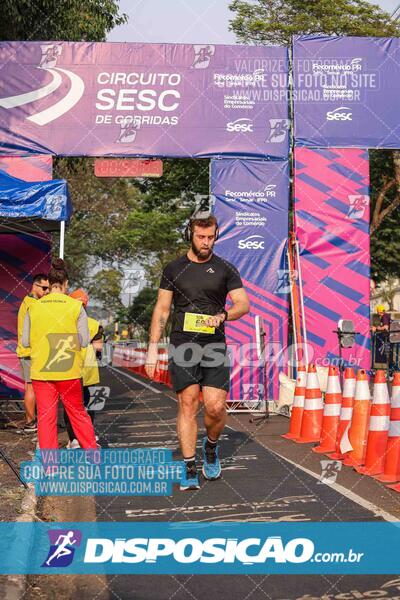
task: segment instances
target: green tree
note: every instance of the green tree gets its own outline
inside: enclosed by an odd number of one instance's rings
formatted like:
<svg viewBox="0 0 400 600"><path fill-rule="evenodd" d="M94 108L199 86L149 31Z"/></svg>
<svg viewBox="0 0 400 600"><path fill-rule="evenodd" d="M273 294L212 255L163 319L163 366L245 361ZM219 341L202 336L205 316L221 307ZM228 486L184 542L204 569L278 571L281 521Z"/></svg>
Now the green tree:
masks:
<svg viewBox="0 0 400 600"><path fill-rule="evenodd" d="M291 44L291 36L298 34L316 34L362 36L375 36L400 37L400 22L391 20L390 15L377 6L363 0L312 0L233 0L229 7L236 15L231 22L231 29L237 34L239 41L246 43L267 44ZM371 179L371 242L372 276L378 281L391 277L400 277L400 263L397 259L400 246L400 236L398 224L400 201L400 151L376 151L370 151Z"/></svg>
<svg viewBox="0 0 400 600"><path fill-rule="evenodd" d="M65 246L65 255L71 281L77 285L89 285L93 263L103 261L106 265L116 267L124 260L131 258L131 252L126 244L123 250L118 240L121 230L130 212L136 205L140 192L125 179L105 178L97 178L94 174L93 159L83 158L59 158L55 160L54 177L59 178L64 178L68 181L74 212L69 226L66 231Z"/></svg>
<svg viewBox="0 0 400 600"><path fill-rule="evenodd" d="M157 290L153 287L144 287L134 299L133 302L127 311L127 318L128 322L133 324L137 328L139 329L143 336L147 339L152 317L152 313L157 297Z"/></svg>
<svg viewBox="0 0 400 600"><path fill-rule="evenodd" d="M115 27L126 22L126 15L119 13L119 0L3 0L0 5L0 39L9 41L20 40L91 41L105 41L107 33Z"/></svg>
<svg viewBox="0 0 400 600"><path fill-rule="evenodd" d="M245 43L268 44L290 44L292 36L298 34L315 34L363 36L398 36L400 32L400 27L399 23L390 19L390 15L375 5L371 4L365 0L320 0L233 0L229 8L237 14L231 22L231 29L238 35L238 40Z"/></svg>
<svg viewBox="0 0 400 600"><path fill-rule="evenodd" d="M122 276L121 272L115 269L103 269L95 274L92 278L89 287L88 285L90 295L115 314L124 309L120 299L122 280Z"/></svg>

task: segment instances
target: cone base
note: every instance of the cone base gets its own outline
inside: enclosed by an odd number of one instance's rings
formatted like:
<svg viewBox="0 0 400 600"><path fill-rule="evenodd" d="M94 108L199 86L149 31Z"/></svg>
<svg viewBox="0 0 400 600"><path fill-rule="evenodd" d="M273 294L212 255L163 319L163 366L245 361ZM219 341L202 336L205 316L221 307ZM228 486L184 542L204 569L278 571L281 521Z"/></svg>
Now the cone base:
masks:
<svg viewBox="0 0 400 600"><path fill-rule="evenodd" d="M393 475L386 475L382 473L383 474L374 475L373 478L383 483L393 483L393 484L400 481L400 475L395 476Z"/></svg>
<svg viewBox="0 0 400 600"><path fill-rule="evenodd" d="M362 466L362 462L351 457L347 456L343 461L343 464L347 466L355 467L359 467Z"/></svg>
<svg viewBox="0 0 400 600"><path fill-rule="evenodd" d="M313 448L313 452L318 453L326 454L330 453L334 451L334 448L329 447L320 445Z"/></svg>
<svg viewBox="0 0 400 600"><path fill-rule="evenodd" d="M282 438L289 439L294 439L298 438L298 435L288 432L289 433L283 434L281 436Z"/></svg>
<svg viewBox="0 0 400 600"><path fill-rule="evenodd" d="M367 475L372 477L374 476L379 475L383 472L382 471L376 470L375 471L372 469L365 466L355 466L354 469L360 474Z"/></svg>
<svg viewBox="0 0 400 600"><path fill-rule="evenodd" d="M400 492L400 484L395 484L387 486L387 488L391 489L397 492Z"/></svg>
<svg viewBox="0 0 400 600"><path fill-rule="evenodd" d="M295 439L296 443L303 444L310 443L314 443L319 442L319 438L299 438Z"/></svg>
<svg viewBox="0 0 400 600"><path fill-rule="evenodd" d="M337 452L333 452L335 453L329 453L328 456L330 459L337 460L344 460L345 456L345 455L342 454Z"/></svg>

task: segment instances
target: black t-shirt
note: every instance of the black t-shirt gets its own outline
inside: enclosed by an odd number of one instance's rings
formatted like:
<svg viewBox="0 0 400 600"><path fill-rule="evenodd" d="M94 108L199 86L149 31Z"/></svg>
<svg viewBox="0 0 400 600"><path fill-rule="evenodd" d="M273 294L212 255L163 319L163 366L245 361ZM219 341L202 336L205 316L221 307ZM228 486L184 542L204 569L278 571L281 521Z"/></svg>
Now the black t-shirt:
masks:
<svg viewBox="0 0 400 600"><path fill-rule="evenodd" d="M380 326L390 326L391 318L390 314L388 313L383 313L380 317Z"/></svg>
<svg viewBox="0 0 400 600"><path fill-rule="evenodd" d="M224 328L223 324L215 330L215 334L208 334L184 331L183 329L186 312L200 314L215 315L224 311L227 295L230 291L243 287L242 281L238 271L231 263L213 254L208 261L200 263L193 262L185 255L169 263L164 269L160 284L160 288L172 291L174 308L172 323L171 343L177 345L187 342L194 341L202 345L212 343L225 341Z"/></svg>

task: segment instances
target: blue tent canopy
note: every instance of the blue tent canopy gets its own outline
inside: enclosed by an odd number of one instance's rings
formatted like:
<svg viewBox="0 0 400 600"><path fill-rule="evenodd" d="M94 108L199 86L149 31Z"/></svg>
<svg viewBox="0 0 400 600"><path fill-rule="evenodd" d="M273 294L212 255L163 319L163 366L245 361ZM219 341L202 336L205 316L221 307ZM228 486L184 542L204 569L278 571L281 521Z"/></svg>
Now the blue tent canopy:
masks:
<svg viewBox="0 0 400 600"><path fill-rule="evenodd" d="M0 233L21 232L49 232L59 230L61 221L68 221L72 213L72 206L66 180L56 180L36 182L27 182L11 176L0 170Z"/></svg>

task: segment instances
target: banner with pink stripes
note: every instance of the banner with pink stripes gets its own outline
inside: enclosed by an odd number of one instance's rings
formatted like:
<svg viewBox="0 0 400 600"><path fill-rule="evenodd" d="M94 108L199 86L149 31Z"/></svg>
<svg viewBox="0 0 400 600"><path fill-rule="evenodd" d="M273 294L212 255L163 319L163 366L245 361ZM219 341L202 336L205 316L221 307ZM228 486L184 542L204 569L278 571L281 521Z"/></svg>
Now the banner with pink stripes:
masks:
<svg viewBox="0 0 400 600"><path fill-rule="evenodd" d="M308 341L313 351L314 361L319 362L326 357L337 362L339 351L336 331L339 319L350 319L354 321L357 334L355 347L343 350L343 357L349 366L370 367L370 278L369 199L369 163L368 152L360 149L316 149L296 148L295 153L295 218L296 232L300 247L303 289Z"/></svg>

